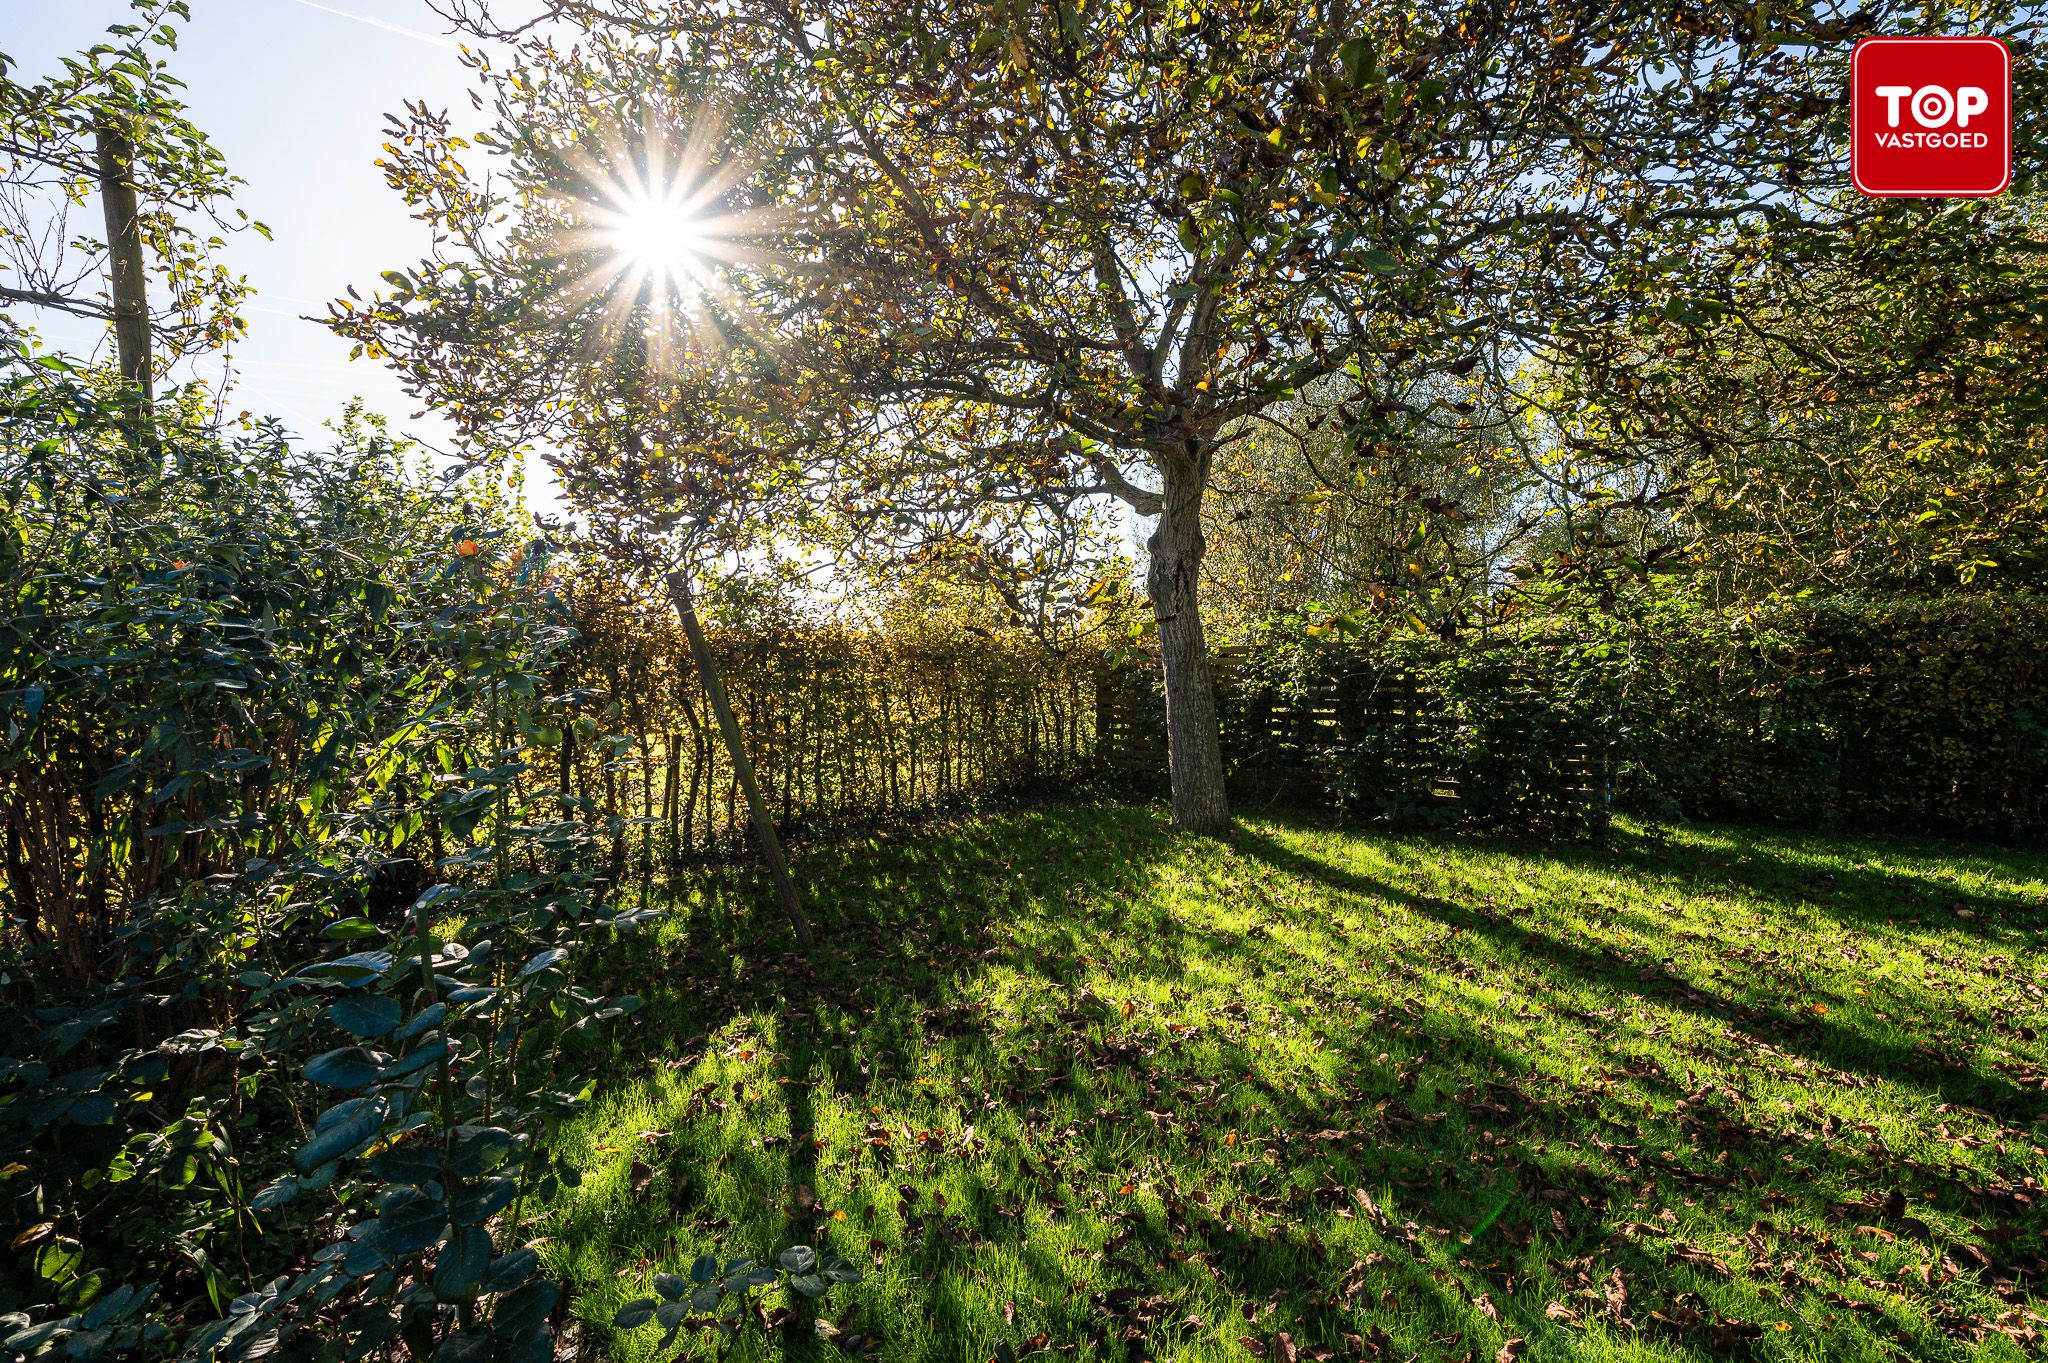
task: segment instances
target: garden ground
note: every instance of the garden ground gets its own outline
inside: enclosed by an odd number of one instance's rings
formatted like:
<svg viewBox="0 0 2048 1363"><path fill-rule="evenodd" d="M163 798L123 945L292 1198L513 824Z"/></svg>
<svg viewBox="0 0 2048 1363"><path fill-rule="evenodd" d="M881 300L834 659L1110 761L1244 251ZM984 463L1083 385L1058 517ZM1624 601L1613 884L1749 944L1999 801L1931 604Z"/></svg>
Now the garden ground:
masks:
<svg viewBox="0 0 2048 1363"><path fill-rule="evenodd" d="M799 861L822 940L808 960L793 953L771 903L735 874L705 883L659 934L613 950L605 985L646 995L649 1007L602 1072L598 1104L562 1141L582 1185L528 1226L552 1268L572 1280L587 1343L620 1360L649 1356L660 1330L612 1331L615 1307L703 1253L764 1257L797 1242L852 1258L866 1279L831 1289L815 1344L805 1317L735 1342L733 1357L844 1351L900 1361L1133 1356L1165 1359L2036 1358L2048 1333L2048 1152L2048 854L1956 844L1621 823L1598 845L1360 834L1302 818L1253 816L1224 841L1173 837L1158 807L1109 804L983 814L810 849ZM688 1352L710 1357L717 1338L685 1331Z"/></svg>

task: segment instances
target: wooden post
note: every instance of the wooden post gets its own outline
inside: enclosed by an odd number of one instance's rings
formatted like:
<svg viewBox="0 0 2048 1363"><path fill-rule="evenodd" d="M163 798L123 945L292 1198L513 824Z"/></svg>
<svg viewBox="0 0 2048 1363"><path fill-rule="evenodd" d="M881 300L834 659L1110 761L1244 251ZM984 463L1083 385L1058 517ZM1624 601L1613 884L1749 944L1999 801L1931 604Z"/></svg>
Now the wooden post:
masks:
<svg viewBox="0 0 2048 1363"><path fill-rule="evenodd" d="M716 716L735 774L747 804L751 826L769 866L776 888L800 945L809 949L814 939L772 821L762 799L751 762L747 756L736 719L695 609L688 572L680 569L668 575L667 588L679 616L708 701Z"/></svg>
<svg viewBox="0 0 2048 1363"><path fill-rule="evenodd" d="M94 124L98 177L110 257L109 281L118 361L137 447L153 443L153 378L150 345L151 336L146 294L146 265L142 247L137 196L132 177L133 146L125 130L105 116Z"/></svg>

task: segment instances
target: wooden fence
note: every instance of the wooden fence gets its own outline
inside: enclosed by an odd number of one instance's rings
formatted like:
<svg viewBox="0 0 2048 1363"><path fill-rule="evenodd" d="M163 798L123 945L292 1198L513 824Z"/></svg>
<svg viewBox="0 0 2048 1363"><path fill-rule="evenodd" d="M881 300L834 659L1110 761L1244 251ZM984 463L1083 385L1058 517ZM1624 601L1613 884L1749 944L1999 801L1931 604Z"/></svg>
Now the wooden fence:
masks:
<svg viewBox="0 0 2048 1363"><path fill-rule="evenodd" d="M1576 737L1549 734L1538 744L1488 742L1486 704L1443 694L1423 674L1363 650L1326 650L1312 670L1279 683L1263 673L1248 650L1228 648L1213 658L1227 779L1236 800L1289 799L1425 814L1432 822L1457 822L1469 815L1493 816L1504 804L1526 809L1588 808L1604 803L1602 774L1594 745ZM1159 777L1167 768L1164 709L1155 667L1125 666L1101 671L1096 678L1096 754L1106 767L1139 779ZM1520 673L1509 680L1526 694L1540 694L1541 679ZM1482 812L1472 800L1475 778L1486 786Z"/></svg>
<svg viewBox="0 0 2048 1363"><path fill-rule="evenodd" d="M713 630L710 639L772 817L780 824L821 823L929 808L1076 776L1092 762L1091 657L1032 649L1025 642L936 629L918 637L828 624ZM616 706L611 738L586 742L573 735L560 752L559 784L613 823L612 858L621 872L630 856L645 870L696 851L743 846L747 824L739 789L691 660L665 604L592 591L572 599L582 645L564 662L560 684L606 698Z"/></svg>

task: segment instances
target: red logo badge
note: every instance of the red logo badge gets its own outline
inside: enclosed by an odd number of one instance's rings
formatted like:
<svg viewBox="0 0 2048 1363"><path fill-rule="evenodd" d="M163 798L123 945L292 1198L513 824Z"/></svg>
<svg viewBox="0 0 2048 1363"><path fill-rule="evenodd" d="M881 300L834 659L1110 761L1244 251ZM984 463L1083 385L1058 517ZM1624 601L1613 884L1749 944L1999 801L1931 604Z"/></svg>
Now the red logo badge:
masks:
<svg viewBox="0 0 2048 1363"><path fill-rule="evenodd" d="M1981 37L1873 37L1859 40L1851 56L1852 175L1856 188L1868 195L1892 197L1988 197L2004 192L2011 178L2011 104L2010 53L2001 40Z"/></svg>

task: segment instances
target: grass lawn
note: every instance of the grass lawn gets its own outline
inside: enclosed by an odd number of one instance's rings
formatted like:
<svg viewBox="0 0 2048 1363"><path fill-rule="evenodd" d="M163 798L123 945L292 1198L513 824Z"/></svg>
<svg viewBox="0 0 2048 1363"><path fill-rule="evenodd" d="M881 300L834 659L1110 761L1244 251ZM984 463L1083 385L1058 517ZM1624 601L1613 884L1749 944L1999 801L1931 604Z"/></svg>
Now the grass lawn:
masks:
<svg viewBox="0 0 2048 1363"><path fill-rule="evenodd" d="M1969 846L1694 827L1666 834L1622 824L1599 847L1343 832L1303 818L1249 817L1229 840L1176 839L1156 806L1055 807L960 819L800 856L822 941L808 961L792 953L777 912L738 879L711 883L658 934L616 950L606 984L649 999L563 1149L585 1180L527 1229L576 1288L588 1338L609 1357L648 1357L660 1331L612 1332L613 1308L703 1252L764 1258L797 1241L848 1256L868 1274L822 1304L836 1342L813 1343L805 1321L737 1342L733 1358L854 1352L891 1360L1132 1357L1222 1359L2039 1358L2048 1346L2048 942L2048 855ZM685 1331L688 1353L713 1357L717 1337Z"/></svg>

